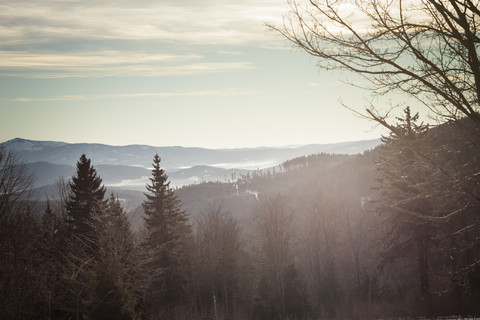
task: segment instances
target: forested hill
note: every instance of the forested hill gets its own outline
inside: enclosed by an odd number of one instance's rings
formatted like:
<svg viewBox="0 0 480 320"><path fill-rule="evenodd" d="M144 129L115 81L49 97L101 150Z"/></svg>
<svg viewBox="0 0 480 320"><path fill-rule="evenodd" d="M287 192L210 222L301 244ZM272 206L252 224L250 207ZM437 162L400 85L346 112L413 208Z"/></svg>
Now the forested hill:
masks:
<svg viewBox="0 0 480 320"><path fill-rule="evenodd" d="M220 181L210 181L186 185L175 189L175 193L182 202L182 206L189 214L192 221L213 206L221 205L223 209L239 220L247 224L256 205L266 198L279 194L283 195L291 201L292 211L298 211L296 207L307 203L307 198L312 199L326 192L340 201L355 202L356 207L360 206L362 199L371 198L372 188L375 179L378 175L374 165L377 151L373 150L357 155L339 155L322 153L299 157L288 160L277 166L262 170L246 171L240 174L229 175L228 182ZM141 204L144 198L142 191L131 191L118 187L108 187L108 189L118 194L121 198L126 200L126 204L131 211L132 226L137 230L143 228L143 210Z"/></svg>
<svg viewBox="0 0 480 320"><path fill-rule="evenodd" d="M174 190L184 204L185 209L195 216L205 210L213 203L220 204L240 220L249 219L249 215L254 206L262 199L277 194L281 194L288 198L295 206L305 203L305 197L314 199L318 195L326 192L338 199L347 198L349 202L353 201L359 206L362 199L370 197L374 180L378 174L375 170L374 165L376 151L368 151L361 155L348 155L318 154L299 157L286 161L279 166L263 170L254 171L246 175L239 177L235 183L210 182L187 186Z"/></svg>

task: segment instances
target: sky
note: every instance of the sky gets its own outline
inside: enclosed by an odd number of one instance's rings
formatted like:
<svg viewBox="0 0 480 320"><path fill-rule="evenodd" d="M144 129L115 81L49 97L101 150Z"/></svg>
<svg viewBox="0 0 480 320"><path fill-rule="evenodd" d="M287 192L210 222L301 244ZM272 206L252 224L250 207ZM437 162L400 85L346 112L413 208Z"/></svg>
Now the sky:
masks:
<svg viewBox="0 0 480 320"><path fill-rule="evenodd" d="M329 143L377 138L382 133L371 122L359 118L341 106L340 99L351 108L361 109L365 103L366 93L341 82L349 77L345 74L318 70L315 60L266 27L265 22L280 24L288 9L286 0L153 0L95 0L0 0L0 142L19 137L27 139L111 144L116 145L142 144L158 146L175 146L217 148L234 148L268 146L286 146L315 143Z"/></svg>

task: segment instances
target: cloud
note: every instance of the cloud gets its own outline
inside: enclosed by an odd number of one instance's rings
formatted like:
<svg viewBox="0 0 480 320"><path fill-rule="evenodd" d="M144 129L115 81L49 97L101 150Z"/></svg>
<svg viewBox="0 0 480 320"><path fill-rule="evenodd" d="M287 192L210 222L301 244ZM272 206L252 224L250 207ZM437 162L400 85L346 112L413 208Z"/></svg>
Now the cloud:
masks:
<svg viewBox="0 0 480 320"><path fill-rule="evenodd" d="M285 3L275 0L248 0L242 1L220 0L171 0L159 1L139 0L134 2L125 0L91 0L87 1L73 0L0 0L0 75L33 78L99 77L120 76L161 76L209 73L252 68L251 62L239 61L242 51L231 46L255 46L260 47L277 44L279 38L265 32L264 22L279 19L285 11ZM206 58L206 51L210 52ZM195 53L204 50L201 54Z"/></svg>
<svg viewBox="0 0 480 320"><path fill-rule="evenodd" d="M244 53L240 51L232 51L224 50L220 50L216 52L219 54L224 55L231 55L236 56L243 55Z"/></svg>
<svg viewBox="0 0 480 320"><path fill-rule="evenodd" d="M158 76L200 74L252 68L251 63L239 61L227 62L216 62L204 61L202 56L195 54L185 54L173 55L109 50L105 51L74 53L33 53L25 51L0 51L0 75L7 76L18 76L36 78L90 77L123 76Z"/></svg>
<svg viewBox="0 0 480 320"><path fill-rule="evenodd" d="M39 0L33 1L17 0L0 2L0 40L4 43L18 44L20 42L28 43L58 39L96 39L153 40L208 44L242 44L254 42L265 42L263 21L277 19L285 12L281 1L258 1L248 0L239 2L235 1L146 1L71 1Z"/></svg>
<svg viewBox="0 0 480 320"><path fill-rule="evenodd" d="M103 51L79 53L69 53L65 54L55 53L34 53L23 51L0 51L0 68L51 68L66 67L97 66L131 64L146 64L168 62L173 62L193 60L197 60L203 57L195 54L187 55L146 54L142 53L119 51L113 51Z"/></svg>
<svg viewBox="0 0 480 320"><path fill-rule="evenodd" d="M79 101L94 100L117 99L135 98L154 97L220 97L231 96L250 95L255 93L253 91L241 90L232 88L227 90L207 90L183 92L161 92L139 93L115 94L89 95L66 95L57 97L37 98L22 97L13 99L13 101L26 103L33 102L44 102L67 101Z"/></svg>

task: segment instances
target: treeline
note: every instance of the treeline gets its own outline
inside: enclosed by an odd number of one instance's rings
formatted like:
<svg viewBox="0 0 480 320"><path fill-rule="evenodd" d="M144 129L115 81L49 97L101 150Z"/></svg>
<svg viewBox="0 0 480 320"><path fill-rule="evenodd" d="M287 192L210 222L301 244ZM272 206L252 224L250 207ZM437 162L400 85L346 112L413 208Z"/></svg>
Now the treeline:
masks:
<svg viewBox="0 0 480 320"><path fill-rule="evenodd" d="M231 214L225 202L211 202L192 216L184 210L160 165L160 157L155 154L151 178L147 186L143 206L145 226L140 232L132 233L127 214L114 194L108 195L94 167L85 155L78 160L76 173L69 182L58 183L58 200L39 203L29 197L32 178L18 159L8 151L1 149L0 234L0 319L370 319L374 318L480 314L479 177L478 134L467 121L432 129L418 123L418 117L407 108L380 148L362 155L336 158L325 155L300 158L287 163L288 170L254 180L257 187L270 183L277 185L260 193L243 217ZM289 183L287 177L303 171L301 182Z"/></svg>
<svg viewBox="0 0 480 320"><path fill-rule="evenodd" d="M299 157L289 160L283 162L280 166L283 171L287 171L296 170L311 166L315 166L332 167L336 165L344 159L346 155L336 154L320 153L318 154L314 154L306 156Z"/></svg>

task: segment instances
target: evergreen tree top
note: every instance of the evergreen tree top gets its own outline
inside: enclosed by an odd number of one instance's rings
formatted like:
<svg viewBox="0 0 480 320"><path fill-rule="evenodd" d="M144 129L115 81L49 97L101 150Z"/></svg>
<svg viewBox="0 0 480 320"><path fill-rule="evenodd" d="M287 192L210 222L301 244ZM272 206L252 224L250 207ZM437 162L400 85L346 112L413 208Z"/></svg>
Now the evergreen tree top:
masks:
<svg viewBox="0 0 480 320"><path fill-rule="evenodd" d="M418 112L412 115L409 105L403 111L403 117L396 117L398 123L394 126L395 130L390 131L390 136L385 137L384 135L382 138L382 142L386 143L398 140L414 140L419 137L423 136L429 129L428 123L426 126L423 122L418 123L419 118L419 114Z"/></svg>
<svg viewBox="0 0 480 320"><path fill-rule="evenodd" d="M146 215L155 215L154 211L155 212L162 215L165 208L165 204L167 195L169 189L169 185L168 178L164 170L160 165L161 160L157 152L154 157L153 164L152 175L149 179L150 183L146 185L147 193L145 193L146 199L143 204Z"/></svg>
<svg viewBox="0 0 480 320"><path fill-rule="evenodd" d="M91 160L89 159L83 154L80 158L76 165L77 168L76 175L72 177L72 181L68 183L75 196L93 196L97 201L103 200L105 193L105 187L101 186L102 180L97 174L96 170L91 164Z"/></svg>
<svg viewBox="0 0 480 320"><path fill-rule="evenodd" d="M152 173L152 177L149 178L151 183L149 186L147 183L147 190L152 193L154 194L160 192L162 187L164 187L168 188L170 183L166 174L164 169L162 169L160 165L161 159L157 153L154 157Z"/></svg>
<svg viewBox="0 0 480 320"><path fill-rule="evenodd" d="M161 228L165 228L170 222L177 221L174 223L183 223L187 220L185 216L185 212L182 211L180 202L170 187L170 183L165 172L160 166L160 162L161 160L158 154L155 154L153 162L152 176L150 178L150 183L146 185L147 193L145 193L146 198L143 203L143 206L146 216L145 220L147 229L150 230Z"/></svg>
<svg viewBox="0 0 480 320"><path fill-rule="evenodd" d="M89 220L94 212L100 212L101 208L104 203L104 198L106 190L102 183L102 179L98 176L96 171L91 164L91 161L83 154L77 163L76 175L72 177L72 181L68 183L72 193L66 203L66 207L69 217L69 222L75 230L85 234L90 231Z"/></svg>

